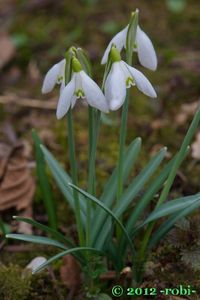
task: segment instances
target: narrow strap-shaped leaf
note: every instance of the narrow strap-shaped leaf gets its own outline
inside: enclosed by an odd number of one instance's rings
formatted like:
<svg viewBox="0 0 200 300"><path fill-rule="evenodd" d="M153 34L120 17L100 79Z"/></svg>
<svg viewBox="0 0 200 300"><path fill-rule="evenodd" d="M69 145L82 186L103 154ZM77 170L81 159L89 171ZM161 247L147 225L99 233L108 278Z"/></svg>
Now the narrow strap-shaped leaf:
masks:
<svg viewBox="0 0 200 300"><path fill-rule="evenodd" d="M148 223L156 220L160 218L174 213L184 209L192 205L197 202L200 202L200 193L192 196L183 197L173 200L167 202L163 204L156 208L155 209L139 227L141 228L142 227Z"/></svg>
<svg viewBox="0 0 200 300"><path fill-rule="evenodd" d="M15 216L12 217L15 219L15 220L24 222L30 224L35 227L42 230L43 231L49 234L54 238L61 241L71 247L73 247L75 246L73 242L69 239L68 239L62 234L56 230L53 229L32 219L23 217Z"/></svg>
<svg viewBox="0 0 200 300"><path fill-rule="evenodd" d="M131 249L134 254L135 252L135 251L133 243L125 228L121 222L110 209L105 206L102 202L88 193L74 185L70 183L69 185L73 188L75 189L87 198L95 203L107 212L107 214L113 218L122 230L126 237L129 243Z"/></svg>
<svg viewBox="0 0 200 300"><path fill-rule="evenodd" d="M123 183L126 180L137 159L139 153L141 148L141 138L138 137L130 144L126 152L124 164L123 175ZM111 207L116 196L117 190L117 168L115 168L113 172L105 186L104 190L100 198L101 201L109 208ZM94 240L98 234L99 231L102 227L105 222L105 221L107 214L106 212L102 210L100 211L97 209L94 215L93 220L92 241L94 241Z"/></svg>
<svg viewBox="0 0 200 300"><path fill-rule="evenodd" d="M150 185L150 186L139 201L134 209L133 214L131 214L127 223L126 228L130 235L136 223L144 210L149 203L160 189L163 184L165 181L170 171L173 164L176 159L177 155L171 160L167 164L159 174ZM184 157L188 154L189 148L188 148L185 153L185 155Z"/></svg>
<svg viewBox="0 0 200 300"><path fill-rule="evenodd" d="M40 244L55 246L62 249L67 249L67 248L64 244L52 239L45 237L37 236L33 235L19 234L7 234L6 237L7 238L19 240L27 242L35 243Z"/></svg>
<svg viewBox="0 0 200 300"><path fill-rule="evenodd" d="M42 270L50 264L55 261L62 257L67 255L70 254L74 254L75 252L84 251L89 251L98 253L100 255L104 255L104 252L101 251L97 249L89 247L75 247L77 248L72 248L62 252L52 257L33 271L33 275L34 274Z"/></svg>
<svg viewBox="0 0 200 300"><path fill-rule="evenodd" d="M69 187L68 188L68 183L71 182L71 179L69 175L67 174L54 157L48 150L45 146L41 145L41 148L44 155L46 161L58 186L63 194L65 198L73 209L75 209L74 204L74 198L72 193ZM80 197L80 203L81 209L82 215L81 213L82 219L85 223L85 216L86 206L84 201Z"/></svg>
<svg viewBox="0 0 200 300"><path fill-rule="evenodd" d="M129 218L126 225L126 229L131 236L132 236L133 230L134 227L139 218L150 201L152 201L156 193L158 192L162 185L165 181L169 173L175 158L175 156L164 168L154 180L150 185L150 186L144 194L141 199L138 200L137 204L134 209L132 214L130 214ZM125 251L127 245L126 241L122 235L120 242L120 248L119 252L122 253ZM136 232L137 228L133 231Z"/></svg>
<svg viewBox="0 0 200 300"><path fill-rule="evenodd" d="M128 208L128 206L133 200L137 195L141 189L143 189L144 185L156 170L164 158L166 153L166 149L165 147L159 151L150 161L147 165L141 172L132 182L127 189L126 189L121 198L120 204L114 208L114 212L117 217L120 217L124 211ZM106 240L106 236L107 232L101 230L96 237L101 236L101 238L102 242Z"/></svg>
<svg viewBox="0 0 200 300"><path fill-rule="evenodd" d="M141 199L139 199L137 204L133 212L130 216L127 223L126 228L129 233L133 232L133 228L138 220L138 219L146 207L153 198L157 192L158 192L162 185L165 181L168 175L174 160L173 160L169 162L154 180L150 185L150 186L144 194Z"/></svg>
<svg viewBox="0 0 200 300"><path fill-rule="evenodd" d="M121 198L119 206L114 207L115 216L120 217L123 213L125 211L141 189L144 188L144 185L149 179L159 166L164 158L166 154L166 147L164 147L153 157L147 165L140 173L130 184L128 188L126 189Z"/></svg>
<svg viewBox="0 0 200 300"><path fill-rule="evenodd" d="M198 200L191 205L176 213L175 213L172 215L164 222L163 223L153 235L150 240L149 243L148 250L149 250L155 246L170 230L178 220L186 216L196 209L200 207L200 201Z"/></svg>
<svg viewBox="0 0 200 300"><path fill-rule="evenodd" d="M34 142L35 146L36 166L39 182L42 193L44 203L47 213L50 226L55 229L57 228L57 219L55 203L53 198L51 189L46 171L46 166L43 153L42 152L40 147L41 141L35 130L32 130L32 135Z"/></svg>

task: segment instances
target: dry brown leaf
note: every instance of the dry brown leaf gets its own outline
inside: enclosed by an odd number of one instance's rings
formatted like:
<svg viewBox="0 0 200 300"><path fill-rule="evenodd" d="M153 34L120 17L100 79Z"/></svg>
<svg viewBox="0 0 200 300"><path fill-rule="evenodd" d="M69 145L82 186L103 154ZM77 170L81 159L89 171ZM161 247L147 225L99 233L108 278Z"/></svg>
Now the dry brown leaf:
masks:
<svg viewBox="0 0 200 300"><path fill-rule="evenodd" d="M15 48L13 43L10 37L7 33L3 32L5 33L0 33L0 42L1 46L0 57L0 69L2 69L13 57L15 53Z"/></svg>
<svg viewBox="0 0 200 300"><path fill-rule="evenodd" d="M60 270L60 274L62 282L70 289L77 289L81 283L80 270L79 266L75 258L71 255L66 255L68 256L63 257L63 264Z"/></svg>
<svg viewBox="0 0 200 300"><path fill-rule="evenodd" d="M31 205L35 189L35 185L28 166L28 161L25 155L25 150L24 145L21 143L11 147L10 147L7 155L0 155L0 167L1 165L0 172L1 176L0 177L0 211L14 207L18 210L26 209L30 207Z"/></svg>
<svg viewBox="0 0 200 300"><path fill-rule="evenodd" d="M192 157L199 160L200 158L200 132L198 132L196 136L196 140L195 141L191 146L191 151L192 149L191 155Z"/></svg>
<svg viewBox="0 0 200 300"><path fill-rule="evenodd" d="M180 112L176 115L175 120L177 124L181 125L185 123L190 116L194 115L196 111L200 105L200 100L199 100L197 101L196 101L192 103L187 104L183 104L180 109Z"/></svg>

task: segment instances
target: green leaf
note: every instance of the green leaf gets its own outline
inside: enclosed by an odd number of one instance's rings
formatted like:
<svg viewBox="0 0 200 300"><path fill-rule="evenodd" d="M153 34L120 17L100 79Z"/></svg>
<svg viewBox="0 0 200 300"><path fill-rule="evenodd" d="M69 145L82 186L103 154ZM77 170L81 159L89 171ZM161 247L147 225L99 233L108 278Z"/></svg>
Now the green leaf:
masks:
<svg viewBox="0 0 200 300"><path fill-rule="evenodd" d="M132 233L133 228L146 207L149 203L150 201L154 199L154 197L161 187L165 181L171 169L174 159L167 164L159 174L153 181L151 184L150 182L150 186L144 194L141 199L139 199L137 204L133 212L130 216L127 223L126 228L130 235L131 231Z"/></svg>
<svg viewBox="0 0 200 300"><path fill-rule="evenodd" d="M171 214L184 209L185 208L186 208L197 202L199 202L200 204L200 194L195 195L191 196L190 196L178 198L179 199L172 200L165 203L156 208L155 209L139 227L143 227L144 225L148 223L156 220L160 218Z"/></svg>
<svg viewBox="0 0 200 300"><path fill-rule="evenodd" d="M156 245L160 240L164 238L164 237L174 225L177 221L186 216L190 213L196 209L200 207L199 194L197 194L198 200L189 206L178 212L172 215L164 222L163 223L153 235L150 240L149 243L148 249L150 249Z"/></svg>
<svg viewBox="0 0 200 300"><path fill-rule="evenodd" d="M69 175L64 170L50 152L42 145L41 144L41 148L44 155L46 161L58 186L65 198L73 209L75 209L74 202L74 198L73 194L71 190L68 186L68 183L71 182L71 179ZM85 216L86 206L84 201L80 197L80 201L81 213L82 221L85 222Z"/></svg>
<svg viewBox="0 0 200 300"><path fill-rule="evenodd" d="M75 246L73 242L65 237L65 236L56 230L53 229L32 219L26 218L25 217L13 216L13 217L15 220L24 222L30 224L35 227L49 234L54 238L61 241L71 247L73 247Z"/></svg>
<svg viewBox="0 0 200 300"><path fill-rule="evenodd" d="M141 138L138 137L130 144L126 152L124 164L123 175L123 182L125 182L137 159L141 148ZM117 190L117 168L115 168L104 188L104 190L100 198L100 199L108 208L111 207L116 196ZM105 220L108 214L104 211L99 211L99 209L97 209L94 215L93 220L92 240L93 242L98 235L99 230L102 229L102 226L105 226Z"/></svg>
<svg viewBox="0 0 200 300"><path fill-rule="evenodd" d="M180 149L177 155L174 163L169 174L166 182L159 199L157 203L157 207L158 206L164 202L166 200L172 185L176 176L178 170L181 164L185 157L186 152L188 151L188 147L190 146L191 139L192 139L198 127L200 120L200 108L199 108L196 113L188 130L186 134Z"/></svg>
<svg viewBox="0 0 200 300"><path fill-rule="evenodd" d="M97 249L88 247L75 247L77 248L72 248L57 254L58 255L56 255L52 257L44 263L38 267L38 268L34 270L33 274L34 274L42 270L50 264L60 258L69 254L73 254L78 251L90 251L98 253L99 255L103 255L105 254L101 251Z"/></svg>
<svg viewBox="0 0 200 300"><path fill-rule="evenodd" d="M4 236L11 231L10 226L8 224L4 223L2 219L1 218L0 216L0 233L1 231Z"/></svg>
<svg viewBox="0 0 200 300"><path fill-rule="evenodd" d="M108 213L107 214L113 218L122 230L124 233L129 243L131 249L134 254L135 252L134 246L126 230L121 222L110 209L106 207L103 203L96 198L91 195L83 190L74 185L70 183L69 185L75 189L80 193L95 203L99 206L104 210ZM108 231L109 233L109 229L108 227Z"/></svg>
<svg viewBox="0 0 200 300"><path fill-rule="evenodd" d="M49 234L54 238L59 241L66 243L67 246L74 248L75 246L75 244L69 239L64 236L59 232L45 225L28 218L21 217L15 216L12 217L15 219L15 220L24 222L30 224L35 227L42 230L43 231ZM74 255L77 259L78 260L82 263L84 262L84 257L81 256L83 255L76 255L78 254Z"/></svg>
<svg viewBox="0 0 200 300"><path fill-rule="evenodd" d="M36 164L37 173L39 181L39 183L42 193L44 203L48 217L49 224L52 228L56 229L58 225L57 224L57 219L55 203L53 198L51 189L46 171L46 166L43 153L42 152L40 147L41 143L41 141L35 130L32 130L32 136L35 144Z"/></svg>
<svg viewBox="0 0 200 300"><path fill-rule="evenodd" d="M143 189L146 182L156 170L164 158L166 153L166 148L163 148L153 157L147 165L141 172L132 182L129 186L124 192L122 196L119 201L119 205L114 208L113 210L116 216L119 217L123 214L123 212L127 209L129 205L137 195L141 189ZM101 242L105 241L107 232L108 231L102 230L98 233L97 237L101 236Z"/></svg>
<svg viewBox="0 0 200 300"><path fill-rule="evenodd" d="M6 238L9 238L24 241L34 243L48 245L55 246L62 249L67 249L67 247L63 244L55 240L45 237L31 235L21 234L8 234L7 233Z"/></svg>
<svg viewBox="0 0 200 300"><path fill-rule="evenodd" d="M114 211L117 217L120 217L140 191L143 189L145 184L150 178L160 165L166 154L167 149L164 147L153 157L147 165L141 172L130 184L121 197L119 203L119 205L114 208Z"/></svg>
<svg viewBox="0 0 200 300"><path fill-rule="evenodd" d="M166 2L168 9L174 13L179 13L183 11L185 9L186 5L186 0L166 0Z"/></svg>
<svg viewBox="0 0 200 300"><path fill-rule="evenodd" d="M153 181L147 189L141 199L138 199L137 205L135 207L132 214L130 214L126 225L126 229L131 236L132 236L134 227L139 218L149 203L151 201L155 198L154 197L161 187L162 185L165 181L170 171L175 159L175 156L163 169L159 174ZM122 235L120 242L119 252L123 254L126 248L126 241ZM137 230L137 228L134 228L134 234Z"/></svg>

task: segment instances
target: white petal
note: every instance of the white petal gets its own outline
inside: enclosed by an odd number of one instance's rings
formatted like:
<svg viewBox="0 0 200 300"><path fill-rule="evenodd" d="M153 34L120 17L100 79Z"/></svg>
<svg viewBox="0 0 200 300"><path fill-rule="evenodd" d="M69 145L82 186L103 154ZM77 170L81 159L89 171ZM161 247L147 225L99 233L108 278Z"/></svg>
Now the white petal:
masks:
<svg viewBox="0 0 200 300"><path fill-rule="evenodd" d="M63 80L60 86L60 96L62 92L65 87L65 85L64 80Z"/></svg>
<svg viewBox="0 0 200 300"><path fill-rule="evenodd" d="M60 68L59 63L57 64L55 64L47 73L44 79L43 85L42 88L42 93L45 93L43 94L50 92L54 87L57 81L57 79L59 72Z"/></svg>
<svg viewBox="0 0 200 300"><path fill-rule="evenodd" d="M110 50L112 45L114 44L120 53L123 47L125 47L126 42L126 38L128 27L128 26L121 31L115 35L108 45L105 51L102 59L101 64L105 64L107 61Z"/></svg>
<svg viewBox="0 0 200 300"><path fill-rule="evenodd" d="M75 88L75 81L73 76L71 80L63 90L60 96L57 107L57 111L56 113L57 119L61 119L67 112L71 104L72 98L74 94Z"/></svg>
<svg viewBox="0 0 200 300"><path fill-rule="evenodd" d="M106 113L109 112L108 104L105 97L103 93L97 84L83 71L80 72L80 73L82 80L82 87L86 98L89 105L98 109L101 111Z"/></svg>
<svg viewBox="0 0 200 300"><path fill-rule="evenodd" d="M71 108L73 109L76 103L77 99L78 98L74 95L71 100Z"/></svg>
<svg viewBox="0 0 200 300"><path fill-rule="evenodd" d="M152 98L156 98L157 96L155 91L153 87L149 81L143 74L143 73L132 67L126 64L127 67L132 75L134 80L135 80L136 85L141 92L142 92L146 95Z"/></svg>
<svg viewBox="0 0 200 300"><path fill-rule="evenodd" d="M156 70L157 66L157 58L153 45L151 41L145 32L141 30L139 26L137 28L136 41L138 53L138 57L141 64L142 65L147 68L152 70Z"/></svg>
<svg viewBox="0 0 200 300"><path fill-rule="evenodd" d="M116 110L123 105L126 95L126 80L123 69L122 70L121 62L114 62L112 66L110 73L109 73L105 83L105 95L108 102L111 110Z"/></svg>
<svg viewBox="0 0 200 300"><path fill-rule="evenodd" d="M31 261L26 267L26 268L31 270L32 272L40 266L47 261L46 258L38 256L39 257L36 257L32 260Z"/></svg>
<svg viewBox="0 0 200 300"><path fill-rule="evenodd" d="M59 84L64 81L65 71L66 59L61 60L58 64L59 66L59 71L57 81L58 85ZM61 78L63 79L60 79Z"/></svg>

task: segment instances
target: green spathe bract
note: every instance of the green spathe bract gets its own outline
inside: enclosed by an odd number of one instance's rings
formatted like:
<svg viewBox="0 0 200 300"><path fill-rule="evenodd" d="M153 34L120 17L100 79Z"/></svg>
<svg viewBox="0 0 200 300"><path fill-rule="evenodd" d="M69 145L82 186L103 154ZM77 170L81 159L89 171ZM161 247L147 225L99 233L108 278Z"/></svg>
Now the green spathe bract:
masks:
<svg viewBox="0 0 200 300"><path fill-rule="evenodd" d="M44 146L34 130L33 135L36 148L36 158L38 173L47 214L49 226L40 223L32 219L21 217L13 217L18 221L27 223L44 232L48 236L43 236L19 234L7 234L6 238L50 246L58 248L58 253L49 259L34 272L38 272L65 255L73 255L80 264L85 276L85 284L88 290L94 292L94 285L99 283L99 275L92 276L101 261L101 265L115 270L117 277L129 261L133 266L134 281L140 282L143 275L144 266L150 251L162 239L178 220L200 207L200 194L190 195L186 197L180 196L179 198L168 201L171 188L180 165L188 153L190 144L200 121L200 108L196 113L178 153L166 164L165 159L167 148L162 148L157 152L133 179L131 175L135 165L140 158L141 138L134 139L126 149L126 141L128 108L130 93L128 92L122 109L121 126L119 136L119 155L117 163L111 175L107 179L99 196L96 192L96 184L98 180L96 176L96 153L101 117L101 112L92 107L88 106L88 118L89 122L88 131L88 176L86 180L87 185L86 189L79 187L78 174L78 163L76 157L75 139L73 127L72 109L70 108L67 114L68 139L70 170L69 174L64 169L49 150ZM75 216L77 232L77 237L76 241L60 232L53 201L51 189L46 169L48 167L65 201L71 208ZM68 84L73 76L73 72L77 73L83 70L91 77L91 64L84 50L80 48L71 47L65 54L66 61L65 66L64 87ZM126 44L126 62L132 66L132 57L138 23L138 9L132 15L129 23ZM113 44L109 54L103 78L102 90L113 63L121 61L121 57L119 52ZM3 222L0 220L2 231L6 234ZM143 213L152 208L148 215ZM155 227L159 220L159 228ZM158 201L154 199L159 194ZM51 74L56 75L52 70Z"/></svg>

